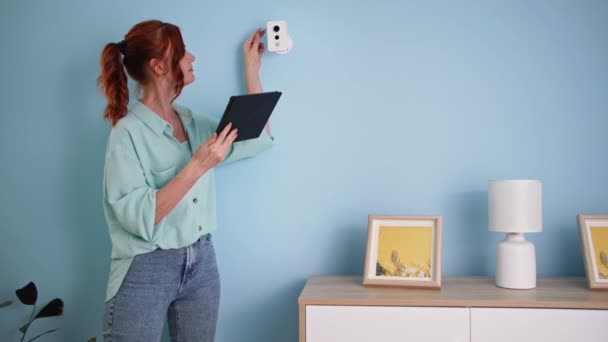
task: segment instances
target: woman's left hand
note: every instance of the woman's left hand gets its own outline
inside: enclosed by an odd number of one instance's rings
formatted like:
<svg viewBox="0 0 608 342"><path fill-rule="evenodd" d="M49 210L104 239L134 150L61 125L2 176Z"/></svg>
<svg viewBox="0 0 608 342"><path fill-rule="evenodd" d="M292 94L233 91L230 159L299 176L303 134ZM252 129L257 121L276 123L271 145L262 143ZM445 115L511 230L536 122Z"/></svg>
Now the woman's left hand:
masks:
<svg viewBox="0 0 608 342"><path fill-rule="evenodd" d="M253 34L252 33L243 45L243 50L245 66L245 71L246 75L257 75L259 72L261 64L261 57L264 52L264 43L260 41L264 35L266 31L265 29L257 29Z"/></svg>

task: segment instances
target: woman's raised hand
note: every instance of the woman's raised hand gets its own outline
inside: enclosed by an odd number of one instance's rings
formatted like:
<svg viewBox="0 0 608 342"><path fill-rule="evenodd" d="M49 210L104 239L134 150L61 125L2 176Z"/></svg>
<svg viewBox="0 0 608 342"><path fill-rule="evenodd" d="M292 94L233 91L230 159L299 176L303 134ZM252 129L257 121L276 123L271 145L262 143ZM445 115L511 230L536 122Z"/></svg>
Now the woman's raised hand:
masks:
<svg viewBox="0 0 608 342"><path fill-rule="evenodd" d="M264 52L264 43L260 41L264 35L266 31L265 29L258 29L251 34L243 45L243 50L245 66L245 72L248 74L256 74L259 72L261 64L261 57Z"/></svg>

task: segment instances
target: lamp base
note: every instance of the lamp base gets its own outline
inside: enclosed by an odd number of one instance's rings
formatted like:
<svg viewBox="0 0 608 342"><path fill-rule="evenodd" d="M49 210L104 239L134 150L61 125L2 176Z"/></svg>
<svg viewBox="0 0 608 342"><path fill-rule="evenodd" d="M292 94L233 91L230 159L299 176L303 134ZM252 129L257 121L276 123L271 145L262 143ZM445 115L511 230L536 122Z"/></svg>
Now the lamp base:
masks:
<svg viewBox="0 0 608 342"><path fill-rule="evenodd" d="M536 287L536 265L535 250L534 246L531 242L527 241L522 233L507 233L506 238L498 244L497 248L496 271L496 286L511 289L531 289Z"/></svg>

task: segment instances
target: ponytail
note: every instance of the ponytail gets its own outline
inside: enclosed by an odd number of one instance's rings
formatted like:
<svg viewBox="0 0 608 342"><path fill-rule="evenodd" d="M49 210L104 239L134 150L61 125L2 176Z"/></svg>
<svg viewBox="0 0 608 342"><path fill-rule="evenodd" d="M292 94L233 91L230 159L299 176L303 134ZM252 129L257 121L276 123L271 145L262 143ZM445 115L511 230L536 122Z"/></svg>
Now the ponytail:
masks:
<svg viewBox="0 0 608 342"><path fill-rule="evenodd" d="M108 121L110 121L112 126L115 126L119 119L126 115L129 98L129 94L127 82L127 76L122 63L120 45L115 43L109 43L103 49L100 62L101 72L97 80L97 85L104 93L108 103L104 112L104 118Z"/></svg>
<svg viewBox="0 0 608 342"><path fill-rule="evenodd" d="M152 58L163 59L170 63L172 72L176 82L176 92L179 96L184 84L183 77L179 64L186 52L180 30L177 26L157 20L148 20L139 23L132 27L125 36L124 40L119 43L110 43L105 46L101 55L101 73L97 79L97 85L104 93L108 103L104 113L104 118L114 126L120 119L126 115L129 98L129 93L127 81L127 75L136 82L138 86L148 84L150 80L147 64ZM167 60L164 56L169 56Z"/></svg>

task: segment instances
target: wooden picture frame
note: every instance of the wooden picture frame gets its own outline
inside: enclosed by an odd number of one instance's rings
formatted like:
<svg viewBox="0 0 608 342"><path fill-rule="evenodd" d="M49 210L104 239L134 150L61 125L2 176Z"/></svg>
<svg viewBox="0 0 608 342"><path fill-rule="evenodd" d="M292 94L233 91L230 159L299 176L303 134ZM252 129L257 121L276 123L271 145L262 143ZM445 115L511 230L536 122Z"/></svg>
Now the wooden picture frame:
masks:
<svg viewBox="0 0 608 342"><path fill-rule="evenodd" d="M369 215L367 246L363 282L364 286L392 286L439 289L441 285L441 273L442 219L441 215L417 216Z"/></svg>
<svg viewBox="0 0 608 342"><path fill-rule="evenodd" d="M577 215L586 275L589 288L593 290L608 290L608 215Z"/></svg>

